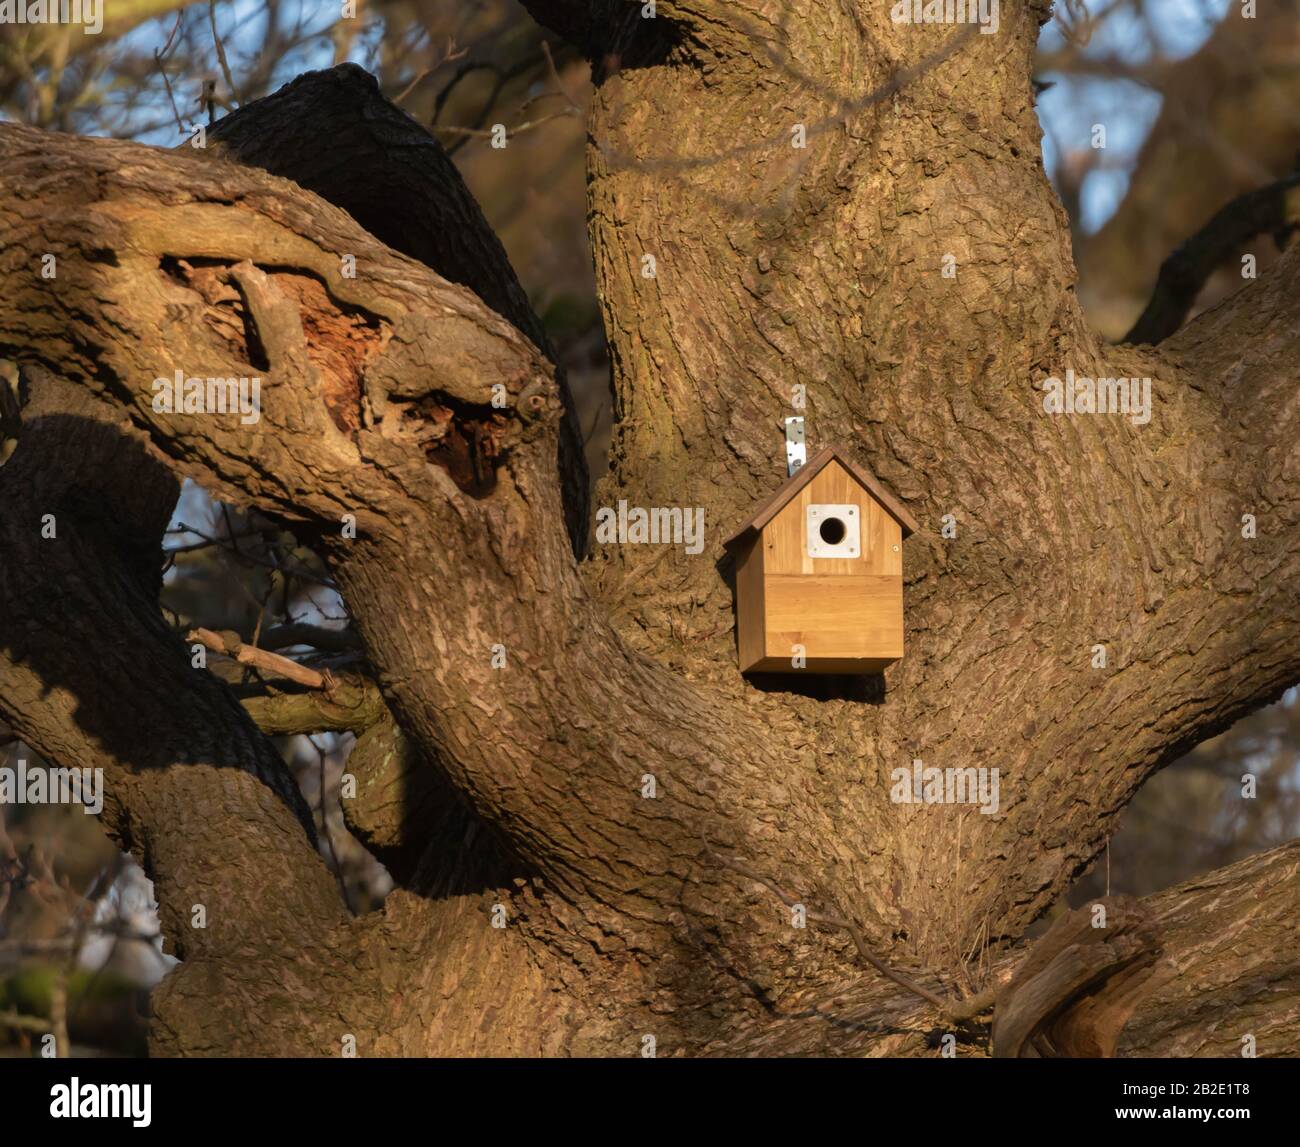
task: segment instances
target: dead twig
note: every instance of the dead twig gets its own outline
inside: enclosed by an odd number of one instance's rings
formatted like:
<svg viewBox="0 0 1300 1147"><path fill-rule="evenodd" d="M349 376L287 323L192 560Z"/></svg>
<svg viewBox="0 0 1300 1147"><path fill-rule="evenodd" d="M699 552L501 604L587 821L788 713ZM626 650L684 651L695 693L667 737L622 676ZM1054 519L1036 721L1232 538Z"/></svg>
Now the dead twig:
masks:
<svg viewBox="0 0 1300 1147"><path fill-rule="evenodd" d="M313 689L332 690L334 679L328 669L319 673L288 658L250 644L245 644L233 630L218 632L198 627L187 632L186 640L201 644L211 651L232 657L241 664L255 667L264 672L289 679Z"/></svg>
<svg viewBox="0 0 1300 1147"><path fill-rule="evenodd" d="M573 118L578 113L571 107L565 107L554 112L516 125L506 129L507 139L517 136L551 121L561 118ZM450 126L438 126L432 130L452 133L467 137L492 138L493 130Z"/></svg>
<svg viewBox="0 0 1300 1147"><path fill-rule="evenodd" d="M179 113L169 79L165 71L164 60L171 50L176 34L179 29L183 12L178 11L174 24L162 49L155 49L153 54L156 66L164 81L169 103L173 113L178 130L183 135L187 134Z"/></svg>
<svg viewBox="0 0 1300 1147"><path fill-rule="evenodd" d="M0 1012L0 1024L13 1028L43 1034L49 1033L51 1029L50 1022L40 1018L11 1011Z"/></svg>
<svg viewBox="0 0 1300 1147"><path fill-rule="evenodd" d="M456 49L454 37L448 39L443 55L437 62L421 70L392 102L400 106L403 102L423 80L445 64L466 57L469 48Z"/></svg>

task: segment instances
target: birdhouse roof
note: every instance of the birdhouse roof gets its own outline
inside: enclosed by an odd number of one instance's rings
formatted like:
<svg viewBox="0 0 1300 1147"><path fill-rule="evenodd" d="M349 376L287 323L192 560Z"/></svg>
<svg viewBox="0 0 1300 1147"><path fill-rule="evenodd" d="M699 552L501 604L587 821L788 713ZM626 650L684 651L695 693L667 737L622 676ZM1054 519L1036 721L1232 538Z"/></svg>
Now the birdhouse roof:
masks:
<svg viewBox="0 0 1300 1147"><path fill-rule="evenodd" d="M864 467L858 464L839 447L832 445L824 448L811 458L772 494L758 505L750 519L725 541L723 546L730 547L740 542L750 533L760 531L833 459L837 462L899 523L904 539L919 528L917 521L899 501Z"/></svg>

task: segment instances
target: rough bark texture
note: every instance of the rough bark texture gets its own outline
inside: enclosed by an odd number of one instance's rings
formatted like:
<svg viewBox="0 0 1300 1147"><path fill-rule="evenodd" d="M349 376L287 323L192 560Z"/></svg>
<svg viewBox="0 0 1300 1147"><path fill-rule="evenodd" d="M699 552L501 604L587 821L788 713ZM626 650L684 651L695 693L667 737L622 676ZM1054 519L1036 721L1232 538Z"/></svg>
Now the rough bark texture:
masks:
<svg viewBox="0 0 1300 1147"><path fill-rule="evenodd" d="M1053 931L1069 927L1072 941L1098 947L1110 946L1113 931L1124 932L1129 905L1106 899L1108 929L1078 928L1078 913L1064 917L1035 945L1021 945L993 958L986 976L997 994L993 1030L946 1021L922 1001L877 978L848 980L832 988L794 992L768 1015L748 1018L724 1045L704 1050L737 1055L934 1056L944 1033L956 1036L959 1055L990 1055L1007 1011L1029 1012L1033 1035L1053 1026L1060 1035L1102 1035L1119 1056L1242 1056L1244 1037L1253 1035L1258 1056L1294 1057L1300 1042L1300 971L1293 933L1300 906L1300 847L1292 843L1140 901L1142 941L1106 966L1115 975L1123 958L1137 956L1125 980L1099 992L1047 993L1051 1011L1017 1000L1016 980L1034 969L1038 945L1053 946ZM1067 1050L1072 1054L1096 1055L1105 1049L1081 1043ZM1016 1054L1043 1054L1032 1044L1017 1047ZM938 979L924 978L923 987L940 987ZM1091 919L1093 904L1079 910Z"/></svg>
<svg viewBox="0 0 1300 1147"><path fill-rule="evenodd" d="M598 503L705 508L705 553L624 546L575 562L555 468L565 402L544 354L472 293L386 246L316 194L244 166L0 125L1 352L66 380L125 417L159 464L293 526L328 557L405 745L376 741L372 793L424 777L396 824L381 795L369 817L404 886L375 917L336 920L319 866L281 808L274 843L322 898L292 938L262 947L255 973L219 957L168 984L155 1045L160 1052L334 1052L350 1032L362 1053L638 1053L650 1033L663 1053L926 1054L939 1013L862 966L846 933L790 927L790 914L752 872L857 927L875 952L945 994L1012 982L1006 950L1100 850L1125 802L1159 766L1300 680L1296 364L1296 258L1156 351L1102 347L1079 316L1064 217L1042 173L1028 74L1042 6L1006 7L998 36L893 26L884 7L803 3L659 3L657 20L603 22L599 9L538 3L538 16L602 49L590 155L592 233L621 423ZM738 678L723 538L783 476L780 424L796 384L806 384L811 442L845 444L897 492L923 526L905 546L907 656L879 681ZM1222 875L1261 900L1259 917L1226 920L1217 895L1183 897L1158 942L1174 970L1109 1038L1147 1053L1215 1048L1219 1036L1179 1017L1191 998L1226 1001L1255 973L1258 951L1222 969L1204 937L1257 926L1266 946L1297 899L1293 848ZM93 744L60 743L27 651L56 624L48 613L6 635L2 713L56 761L84 759ZM187 375L262 375L261 423L154 412L149 383L181 366ZM1084 375L1152 376L1152 421L1045 414L1040 382L1069 369ZM891 802L891 769L924 763L1001 770L1001 812ZM1277 1051L1298 1051L1292 961L1266 971L1291 983L1267 1018ZM162 837L174 831L125 788L121 801ZM178 786L199 772L179 750L159 773ZM276 800L241 778L238 796L271 818ZM167 897L167 865L199 862L143 851ZM258 849L257 831L231 825L231 850ZM13 460L44 466L26 431ZM241 138L256 139L256 105L242 111ZM58 279L40 278L42 252L58 256ZM512 283L507 267L491 266L481 282ZM1241 514L1257 515L1258 537L1242 537ZM343 255L357 255L357 279L339 274ZM266 750L246 720L250 760ZM275 978L295 958L311 976Z"/></svg>
<svg viewBox="0 0 1300 1147"><path fill-rule="evenodd" d="M554 362L555 356L541 322L532 310L501 245L450 159L433 137L399 109L381 97L375 79L356 65L346 65L296 81L248 110L238 110L215 125L204 153L245 163L288 178L339 207L388 246L423 262L449 281L462 284L531 339ZM560 427L559 474L575 551L585 550L589 494L580 427L562 372L558 376L566 413Z"/></svg>

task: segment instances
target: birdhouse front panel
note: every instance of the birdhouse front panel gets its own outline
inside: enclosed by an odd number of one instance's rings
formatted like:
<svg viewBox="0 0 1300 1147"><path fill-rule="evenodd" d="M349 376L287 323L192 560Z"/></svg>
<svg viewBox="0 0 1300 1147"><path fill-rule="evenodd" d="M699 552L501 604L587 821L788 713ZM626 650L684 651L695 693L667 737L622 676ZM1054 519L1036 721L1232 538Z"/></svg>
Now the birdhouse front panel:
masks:
<svg viewBox="0 0 1300 1147"><path fill-rule="evenodd" d="M800 667L811 672L878 672L903 656L902 524L838 458L820 459L818 471L803 480L791 478L789 498L773 513L770 502L750 533L738 535L736 588L740 665L743 672L788 672Z"/></svg>

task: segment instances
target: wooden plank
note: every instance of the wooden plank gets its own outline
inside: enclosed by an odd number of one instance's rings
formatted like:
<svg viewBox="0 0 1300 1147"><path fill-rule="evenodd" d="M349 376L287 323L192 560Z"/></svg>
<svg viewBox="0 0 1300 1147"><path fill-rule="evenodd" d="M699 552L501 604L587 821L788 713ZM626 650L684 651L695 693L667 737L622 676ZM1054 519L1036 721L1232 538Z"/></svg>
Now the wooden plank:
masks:
<svg viewBox="0 0 1300 1147"><path fill-rule="evenodd" d="M774 673L845 674L862 675L880 673L896 662L897 658L863 659L859 658L845 659L808 659L801 670L792 669L791 658L787 656L782 658L773 657L763 658L741 671L748 673Z"/></svg>
<svg viewBox="0 0 1300 1147"><path fill-rule="evenodd" d="M756 541L742 551L737 558L735 579L736 585L738 654L741 672L745 672L764 657L764 620L765 599L763 579L764 553L763 546Z"/></svg>
<svg viewBox="0 0 1300 1147"><path fill-rule="evenodd" d="M764 657L790 660L793 645L804 645L808 659L878 659L897 660L903 656L903 600L901 576L868 574L793 575L768 573L764 578Z"/></svg>

